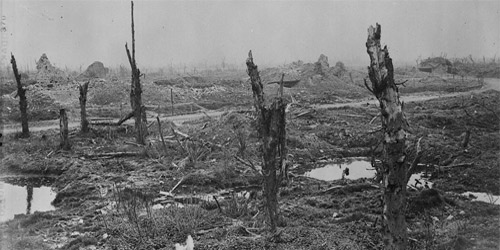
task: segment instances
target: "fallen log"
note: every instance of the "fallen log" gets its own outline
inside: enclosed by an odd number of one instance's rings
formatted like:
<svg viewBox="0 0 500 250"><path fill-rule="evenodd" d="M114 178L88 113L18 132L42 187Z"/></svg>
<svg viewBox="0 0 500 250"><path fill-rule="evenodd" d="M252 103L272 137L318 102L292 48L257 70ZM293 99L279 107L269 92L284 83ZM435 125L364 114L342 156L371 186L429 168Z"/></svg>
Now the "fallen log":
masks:
<svg viewBox="0 0 500 250"><path fill-rule="evenodd" d="M114 122L110 122L94 121L89 121L89 125L96 126L119 126L121 125Z"/></svg>
<svg viewBox="0 0 500 250"><path fill-rule="evenodd" d="M380 187L376 185L368 183L360 183L362 184L345 185L347 186L341 185L337 185L321 191L318 192L322 194L326 194L328 193L333 194L344 193L344 194L357 192L361 192L367 190L381 189L380 188Z"/></svg>
<svg viewBox="0 0 500 250"><path fill-rule="evenodd" d="M84 157L92 158L105 157L112 157L110 158L119 157L125 157L134 156L138 156L142 153L136 152L108 152L108 153L90 154L84 154Z"/></svg>
<svg viewBox="0 0 500 250"><path fill-rule="evenodd" d="M442 172L451 170L455 168L473 167L474 165L474 163L460 163L462 164L458 164L447 166L435 166L435 169Z"/></svg>

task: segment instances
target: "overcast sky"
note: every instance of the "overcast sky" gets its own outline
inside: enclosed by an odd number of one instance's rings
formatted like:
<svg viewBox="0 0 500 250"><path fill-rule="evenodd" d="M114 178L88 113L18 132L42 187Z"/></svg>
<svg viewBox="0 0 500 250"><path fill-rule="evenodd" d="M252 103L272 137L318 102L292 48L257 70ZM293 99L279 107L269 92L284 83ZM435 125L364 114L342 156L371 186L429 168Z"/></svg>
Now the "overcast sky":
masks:
<svg viewBox="0 0 500 250"><path fill-rule="evenodd" d="M387 44L395 64L415 61L419 56L423 58L444 53L449 57L462 57L471 54L475 57L487 57L500 56L500 1L310 1L155 1L137 0L135 4L136 58L140 67L169 67L171 63L175 65L200 63L209 65L223 62L244 64L249 48L253 50L255 61L258 65L278 64L300 60L307 62L315 62L321 53L327 55L331 64L342 60L348 65L369 65L369 60L365 46L368 27L378 22L382 27L382 43ZM19 65L34 67L34 62L45 52L52 63L60 67L85 67L94 61L101 61L107 66L128 65L124 44L131 41L130 22L130 1L23 1L1 0L0 10L7 30L2 33L2 42L7 41L7 56L14 52Z"/></svg>

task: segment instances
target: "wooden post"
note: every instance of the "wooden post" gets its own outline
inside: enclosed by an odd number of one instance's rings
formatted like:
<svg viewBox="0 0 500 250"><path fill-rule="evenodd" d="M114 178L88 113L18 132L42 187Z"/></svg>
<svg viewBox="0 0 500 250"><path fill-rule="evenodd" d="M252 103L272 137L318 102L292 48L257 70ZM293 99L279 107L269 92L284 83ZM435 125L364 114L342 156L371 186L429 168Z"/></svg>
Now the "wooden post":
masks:
<svg viewBox="0 0 500 250"><path fill-rule="evenodd" d="M145 143L145 139L147 132L147 127L144 123L146 122L145 117L146 119L145 109L142 103L142 92L140 80L140 71L137 67L135 57L135 41L134 18L133 12L134 8L134 4L131 0L131 19L132 41L132 54L129 50L127 44L125 45L127 56L132 69L132 83L130 96L131 102L131 106L134 113L135 120L136 138L136 143L144 145Z"/></svg>
<svg viewBox="0 0 500 250"><path fill-rule="evenodd" d="M174 107L173 94L173 90L171 89L170 93L171 91L171 115L174 116Z"/></svg>
<svg viewBox="0 0 500 250"><path fill-rule="evenodd" d="M285 112L286 106L285 100L280 96L274 99L272 103L268 107L265 103L263 89L257 66L253 62L252 52L250 51L246 62L248 74L250 77L254 100L254 104L257 114L257 128L261 141L261 148L263 159L263 191L265 199L265 205L269 221L270 230L275 233L279 218L278 209L278 190L283 175L282 168L286 155L286 148L285 144L286 138L286 116ZM277 174L278 170L281 173Z"/></svg>
<svg viewBox="0 0 500 250"><path fill-rule="evenodd" d="M158 126L160 137L161 138L165 153L167 152L167 148L163 135L161 126L161 122L159 118L159 116L156 117L158 124Z"/></svg>
<svg viewBox="0 0 500 250"><path fill-rule="evenodd" d="M367 49L370 59L370 65L368 68L368 72L371 83L371 88L365 80L365 85L375 96L378 99L380 106L382 126L384 137L382 142L383 146L382 167L381 171L383 175L383 208L382 231L384 239L385 249L398 249L402 250L407 248L407 241L408 237L405 217L406 207L406 188L408 180L407 174L409 166L405 149L408 125L403 110L403 103L400 101L398 89L393 77L394 71L392 62L386 45L382 50L380 43L381 33L381 26L377 23L375 28L371 25L368 30L368 36L366 44Z"/></svg>
<svg viewBox="0 0 500 250"><path fill-rule="evenodd" d="M466 128L466 132L464 133L464 137L462 141L461 145L465 150L468 147L471 135L471 130L468 128Z"/></svg>
<svg viewBox="0 0 500 250"><path fill-rule="evenodd" d="M27 107L26 90L22 85L21 81L21 77L18 71L16 62L15 58L12 53L11 56L11 62L13 70L14 75L16 80L17 86L18 91L16 96L19 96L19 105L20 109L21 117L22 132L21 137L26 138L30 136L28 124Z"/></svg>
<svg viewBox="0 0 500 250"><path fill-rule="evenodd" d="M86 112L87 90L88 92L89 81L88 81L83 84L84 85L79 84L79 90L80 96L79 96L81 120L81 131L84 133L88 132L88 123Z"/></svg>
<svg viewBox="0 0 500 250"><path fill-rule="evenodd" d="M71 147L68 136L69 136L68 122L67 118L66 111L65 109L60 109L60 147L64 150L69 150L72 148Z"/></svg>

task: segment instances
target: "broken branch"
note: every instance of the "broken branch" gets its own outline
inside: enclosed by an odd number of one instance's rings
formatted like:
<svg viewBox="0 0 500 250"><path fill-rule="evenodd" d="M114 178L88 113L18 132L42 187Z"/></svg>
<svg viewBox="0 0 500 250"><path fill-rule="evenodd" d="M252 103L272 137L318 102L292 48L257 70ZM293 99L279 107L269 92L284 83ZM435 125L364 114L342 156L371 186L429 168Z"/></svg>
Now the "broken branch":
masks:
<svg viewBox="0 0 500 250"><path fill-rule="evenodd" d="M259 173L262 174L255 166L251 161L247 162L243 159L235 155L235 159L246 166L250 167L250 168Z"/></svg>

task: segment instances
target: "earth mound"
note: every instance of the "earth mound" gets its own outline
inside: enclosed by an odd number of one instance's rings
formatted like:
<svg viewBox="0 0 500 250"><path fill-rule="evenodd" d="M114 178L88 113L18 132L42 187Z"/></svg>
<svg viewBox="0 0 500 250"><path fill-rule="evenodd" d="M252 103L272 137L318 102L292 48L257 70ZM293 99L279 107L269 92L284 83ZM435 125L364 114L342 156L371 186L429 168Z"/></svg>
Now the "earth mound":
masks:
<svg viewBox="0 0 500 250"><path fill-rule="evenodd" d="M92 78L104 78L109 73L109 69L105 67L103 63L98 61L94 61L91 65L90 64L84 72L77 77L77 80L80 80Z"/></svg>

